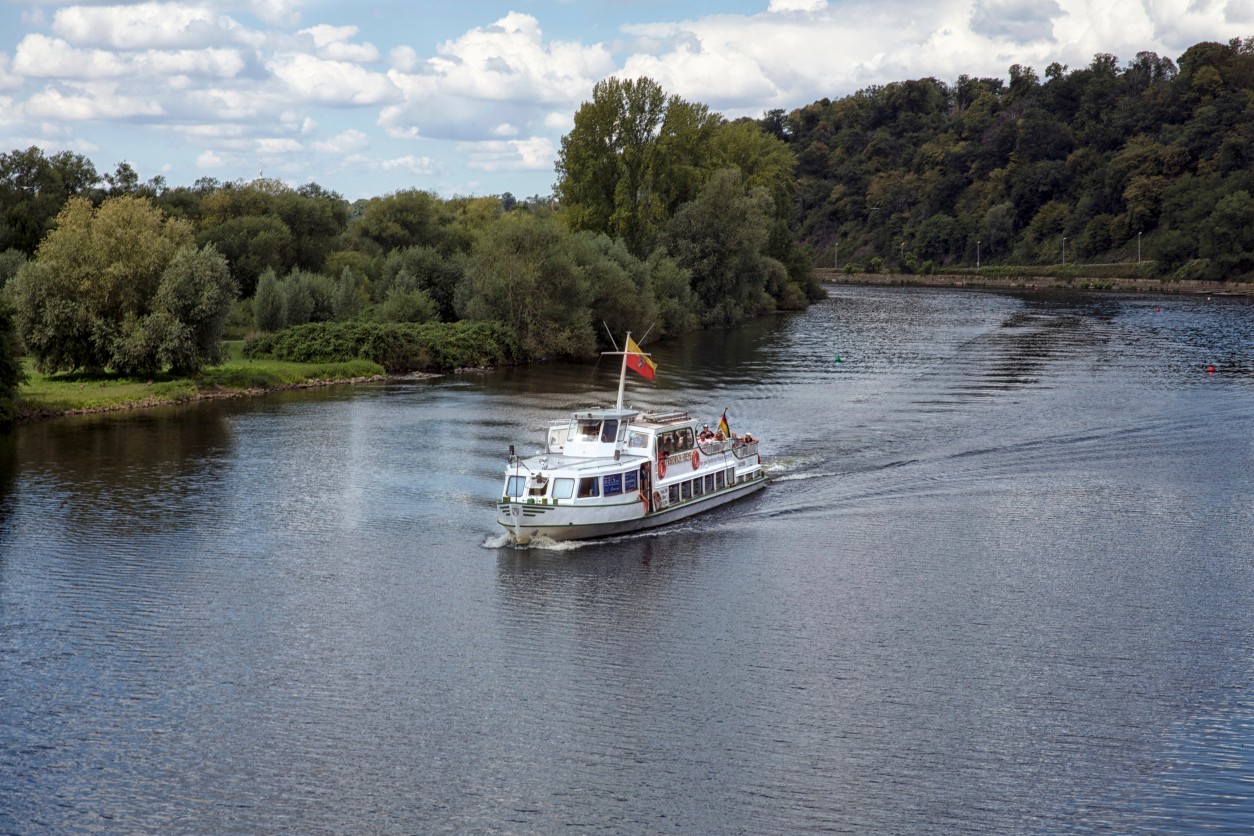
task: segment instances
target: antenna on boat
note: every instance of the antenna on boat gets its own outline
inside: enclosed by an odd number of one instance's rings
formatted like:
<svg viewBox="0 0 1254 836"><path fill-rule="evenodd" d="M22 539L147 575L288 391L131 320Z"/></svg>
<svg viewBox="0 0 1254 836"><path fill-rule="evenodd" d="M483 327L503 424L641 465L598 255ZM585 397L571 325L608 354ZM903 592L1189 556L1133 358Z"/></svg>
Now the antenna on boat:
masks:
<svg viewBox="0 0 1254 836"><path fill-rule="evenodd" d="M612 332L608 327L608 326L603 319L602 323L605 328L610 339L615 352L619 351L619 349Z"/></svg>

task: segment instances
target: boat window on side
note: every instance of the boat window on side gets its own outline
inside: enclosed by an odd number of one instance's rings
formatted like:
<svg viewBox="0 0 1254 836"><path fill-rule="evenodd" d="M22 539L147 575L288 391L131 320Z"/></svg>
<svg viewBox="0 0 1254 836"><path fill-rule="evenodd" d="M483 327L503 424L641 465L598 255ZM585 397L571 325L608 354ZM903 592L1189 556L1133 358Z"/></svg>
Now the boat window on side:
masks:
<svg viewBox="0 0 1254 836"><path fill-rule="evenodd" d="M684 481L681 485L681 498L686 501L692 497L692 481Z"/></svg>
<svg viewBox="0 0 1254 836"><path fill-rule="evenodd" d="M628 441L628 447L634 449L647 449L648 445L648 434L641 432L633 431L629 434Z"/></svg>
<svg viewBox="0 0 1254 836"><path fill-rule="evenodd" d="M715 484L714 474L709 474L704 477L705 486L705 492L708 493L716 491Z"/></svg>
<svg viewBox="0 0 1254 836"><path fill-rule="evenodd" d="M698 477L693 480L692 492L694 497L704 495L704 480L700 477Z"/></svg>
<svg viewBox="0 0 1254 836"><path fill-rule="evenodd" d="M633 492L639 490L638 483L638 476L637 471L631 470L623 474L623 488L624 492Z"/></svg>
<svg viewBox="0 0 1254 836"><path fill-rule="evenodd" d="M526 476L510 476L507 481L506 491L506 495L510 497L521 497L524 491L526 479Z"/></svg>
<svg viewBox="0 0 1254 836"><path fill-rule="evenodd" d="M718 490L723 488L725 484L724 479L724 473L721 471L714 474L712 474L715 480L715 489Z"/></svg>
<svg viewBox="0 0 1254 836"><path fill-rule="evenodd" d="M676 503L680 501L680 488L678 484L669 485L668 494L669 503Z"/></svg>
<svg viewBox="0 0 1254 836"><path fill-rule="evenodd" d="M580 498L587 498L599 496L599 479L595 477L580 478L578 496Z"/></svg>
<svg viewBox="0 0 1254 836"><path fill-rule="evenodd" d="M556 478L554 482L552 494L553 498L558 499L569 499L573 497L575 479L570 478Z"/></svg>
<svg viewBox="0 0 1254 836"><path fill-rule="evenodd" d="M734 468L728 468L726 471L727 484L732 485L736 484L735 472Z"/></svg>

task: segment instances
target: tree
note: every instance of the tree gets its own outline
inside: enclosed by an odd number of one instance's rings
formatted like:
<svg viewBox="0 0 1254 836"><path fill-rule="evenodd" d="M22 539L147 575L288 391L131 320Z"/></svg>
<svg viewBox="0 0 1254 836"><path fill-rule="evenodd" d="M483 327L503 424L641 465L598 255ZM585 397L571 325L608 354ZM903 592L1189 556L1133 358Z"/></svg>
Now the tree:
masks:
<svg viewBox="0 0 1254 836"><path fill-rule="evenodd" d="M774 204L764 188L744 191L740 172L726 169L714 176L697 199L681 208L668 225L665 238L666 249L679 265L690 272L703 325L733 324L774 306L766 291L767 268L762 254Z"/></svg>
<svg viewBox="0 0 1254 836"><path fill-rule="evenodd" d="M505 216L479 239L470 254L465 280L458 290L457 308L464 319L501 322L511 330L523 357L534 358L587 355L596 345L588 307L591 295L584 275L574 256L571 234L554 218L513 212Z"/></svg>
<svg viewBox="0 0 1254 836"><path fill-rule="evenodd" d="M607 79L594 86L592 101L584 103L576 113L573 130L563 138L556 169L560 179L555 187L571 229L605 233L624 240L632 253L638 257L649 251L658 231L678 205L693 198L703 183L708 164L706 144L721 119L704 105L689 103L673 95L669 100L659 84L643 76L635 80Z"/></svg>
<svg viewBox="0 0 1254 836"><path fill-rule="evenodd" d="M13 248L32 256L69 197L85 194L101 180L90 160L80 155L65 151L46 158L41 149L33 146L23 151L19 150L0 155L0 251Z"/></svg>
<svg viewBox="0 0 1254 836"><path fill-rule="evenodd" d="M16 404L18 388L26 378L21 363L20 343L12 310L1 296L0 298L0 425L11 422L16 415Z"/></svg>
<svg viewBox="0 0 1254 836"><path fill-rule="evenodd" d="M266 332L273 332L283 328L283 298L274 269L268 269L259 277L253 302L254 325L260 330Z"/></svg>
<svg viewBox="0 0 1254 836"><path fill-rule="evenodd" d="M167 219L145 198L130 196L108 199L96 210L85 198L71 198L56 219L56 227L39 246L35 259L23 266L10 284L18 313L19 327L27 348L43 371L92 370L129 365L140 335L131 334L149 312L163 273L176 252L193 243L191 229L185 221ZM133 347L122 351L124 343Z"/></svg>
<svg viewBox="0 0 1254 836"><path fill-rule="evenodd" d="M204 366L220 362L223 356L221 342L223 326L238 291L224 257L210 245L200 249L188 244L176 252L163 272L149 313L142 316L134 315L123 330L111 364L120 371L131 373L150 373L167 366L175 375L197 374Z"/></svg>

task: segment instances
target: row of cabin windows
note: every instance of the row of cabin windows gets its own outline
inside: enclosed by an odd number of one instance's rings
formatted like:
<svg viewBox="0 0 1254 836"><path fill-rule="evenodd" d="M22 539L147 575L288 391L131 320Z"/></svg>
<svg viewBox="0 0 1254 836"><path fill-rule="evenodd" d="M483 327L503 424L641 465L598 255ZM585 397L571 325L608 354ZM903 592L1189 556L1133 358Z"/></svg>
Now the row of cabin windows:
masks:
<svg viewBox="0 0 1254 836"><path fill-rule="evenodd" d="M561 478L537 480L527 492L528 497L537 498L548 495L548 483L552 482L551 497L555 499L570 499L576 495L576 482L578 482L578 498L621 495L639 490L638 472L633 469L622 473L610 474L603 477ZM526 476L509 476L505 494L510 497L522 497L526 488Z"/></svg>
<svg viewBox="0 0 1254 836"><path fill-rule="evenodd" d="M595 420L585 419L583 420L572 421L569 431L569 437L578 441L610 443L623 440L627 424L621 424L617 419Z"/></svg>
<svg viewBox="0 0 1254 836"><path fill-rule="evenodd" d="M720 490L726 485L735 483L734 469L727 469L726 474L722 471L689 480L669 486L668 493L668 499L670 503L674 503L687 500Z"/></svg>
<svg viewBox="0 0 1254 836"><path fill-rule="evenodd" d="M664 455L671 455L693 449L695 445L695 438L691 426L659 433L658 437L657 448Z"/></svg>

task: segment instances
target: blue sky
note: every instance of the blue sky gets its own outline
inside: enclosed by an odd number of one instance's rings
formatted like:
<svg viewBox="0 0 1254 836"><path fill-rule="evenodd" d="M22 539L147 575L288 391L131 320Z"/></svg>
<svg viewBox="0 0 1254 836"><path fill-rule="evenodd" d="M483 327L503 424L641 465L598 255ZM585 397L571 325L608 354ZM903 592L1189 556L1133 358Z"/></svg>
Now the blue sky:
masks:
<svg viewBox="0 0 1254 836"><path fill-rule="evenodd" d="M1112 52L1124 63L1145 49L1176 59L1193 42L1254 36L1254 0L601 0L447 0L443 2L301 2L297 0L207 0L81 3L0 1L0 152L37 145L49 153L68 149L88 156L102 173L127 160L144 180L160 174L171 185L189 185L203 175L221 180L252 179L260 172L296 185L313 181L353 199L415 187L451 195L549 194L561 137L598 80L611 76L650 76L667 90L734 118L841 96L873 84L931 75L950 82L961 73L1004 77L1010 64L1085 66L1096 52Z"/></svg>

